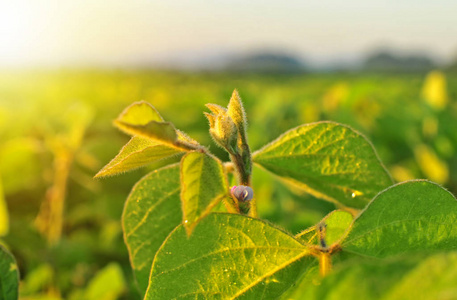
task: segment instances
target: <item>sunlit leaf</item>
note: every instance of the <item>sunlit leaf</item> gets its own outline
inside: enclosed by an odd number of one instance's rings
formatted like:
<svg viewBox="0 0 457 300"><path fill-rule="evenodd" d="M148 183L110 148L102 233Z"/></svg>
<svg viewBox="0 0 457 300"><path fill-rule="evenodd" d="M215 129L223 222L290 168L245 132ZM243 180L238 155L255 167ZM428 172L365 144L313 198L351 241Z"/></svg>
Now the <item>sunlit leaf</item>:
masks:
<svg viewBox="0 0 457 300"><path fill-rule="evenodd" d="M149 273L154 256L162 243L171 231L182 222L182 213L180 207L180 179L179 164L175 165L153 171L138 182L132 190L125 205L123 215L123 222L124 238L126 242L131 262L141 293L143 294L147 288Z"/></svg>
<svg viewBox="0 0 457 300"><path fill-rule="evenodd" d="M346 126L331 122L321 122L303 125L288 131L253 155L254 162L275 174L280 176L286 181L304 189L314 196L352 207L362 208L379 192L392 184L391 178L379 160L371 144L360 134Z"/></svg>
<svg viewBox="0 0 457 300"><path fill-rule="evenodd" d="M152 121L163 122L164 120L153 106L147 102L143 101L139 101L134 103L129 106L121 113L117 119L117 121L127 123L133 125L144 125Z"/></svg>
<svg viewBox="0 0 457 300"><path fill-rule="evenodd" d="M192 230L202 218L209 214L212 208L220 202L223 198L227 196L229 188L227 179L222 165L220 161L205 153L197 152L192 152L185 155L181 161L181 182L182 186L181 195L181 199L183 211L184 226L189 234Z"/></svg>
<svg viewBox="0 0 457 300"><path fill-rule="evenodd" d="M178 138L178 132L172 123L163 121L163 119L154 107L145 101L141 101L134 103L125 109L114 122L114 125L127 134L139 136L153 140L157 142L166 144L172 147L176 147L176 142Z"/></svg>
<svg viewBox="0 0 457 300"><path fill-rule="evenodd" d="M116 126L125 132L132 135L136 135L151 139L160 142L173 145L176 141L178 136L175 128L172 124L168 122L164 122L150 121L149 123L142 125L135 125L121 121L116 120L115 123Z"/></svg>
<svg viewBox="0 0 457 300"><path fill-rule="evenodd" d="M13 256L0 245L0 298L9 300L10 299L18 299L18 285L19 277L18 268L15 260Z"/></svg>
<svg viewBox="0 0 457 300"><path fill-rule="evenodd" d="M394 186L380 193L355 220L351 231L343 243L343 250L360 255L380 258L405 253L452 250L457 250L457 201L454 196L437 184L426 181L409 181Z"/></svg>
<svg viewBox="0 0 457 300"><path fill-rule="evenodd" d="M132 170L147 165L151 163L177 154L183 152L177 149L155 141L141 137L135 136L124 146L116 157L101 170L97 174L95 177L101 177L113 175Z"/></svg>
<svg viewBox="0 0 457 300"><path fill-rule="evenodd" d="M280 277L276 277L281 271L286 272L288 267L309 255L309 250L291 236L263 221L235 214L209 214L199 224L188 239L184 226L178 227L167 239L156 255L151 272L149 285L145 299L232 299L249 294L249 299L273 299L279 295L292 284L293 280L283 272ZM265 290L255 288L259 285L269 285L265 295L260 294ZM291 272L297 273L296 268L290 268Z"/></svg>

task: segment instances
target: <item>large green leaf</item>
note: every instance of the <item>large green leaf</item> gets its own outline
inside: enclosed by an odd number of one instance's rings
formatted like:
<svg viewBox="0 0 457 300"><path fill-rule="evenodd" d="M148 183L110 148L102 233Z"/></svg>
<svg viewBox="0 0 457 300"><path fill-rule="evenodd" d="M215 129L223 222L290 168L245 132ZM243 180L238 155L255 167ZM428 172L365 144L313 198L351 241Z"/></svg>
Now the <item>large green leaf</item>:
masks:
<svg viewBox="0 0 457 300"><path fill-rule="evenodd" d="M19 275L17 265L15 260L13 256L0 245L0 299L10 300L18 299L18 287Z"/></svg>
<svg viewBox="0 0 457 300"><path fill-rule="evenodd" d="M297 263L309 255L309 250L299 242L284 232L263 221L240 215L239 214L211 214L201 221L189 238L183 226L179 227L170 235L157 253L152 267L149 285L145 299L231 299L248 295L250 299L271 299L277 297L294 282L293 277L281 272L287 272L287 267ZM290 271L298 275L297 269L293 266ZM258 288L258 285L269 285L266 289Z"/></svg>
<svg viewBox="0 0 457 300"><path fill-rule="evenodd" d="M407 252L457 250L457 202L453 195L435 183L421 180L416 180L395 185L379 194L354 221L353 228L343 243L343 250L366 256L382 258Z"/></svg>
<svg viewBox="0 0 457 300"><path fill-rule="evenodd" d="M181 161L181 182L182 186L181 195L181 199L183 212L184 226L189 234L201 219L210 213L211 209L220 202L223 198L227 196L229 191L228 182L224 169L220 161L213 157L205 153L197 152L192 152L185 155Z"/></svg>
<svg viewBox="0 0 457 300"><path fill-rule="evenodd" d="M154 256L159 247L171 231L181 223L182 213L180 207L180 182L179 165L175 164L152 172L139 181L132 190L125 205L123 215L123 224L124 236L128 249L131 263L142 294L147 288L149 273Z"/></svg>
<svg viewBox="0 0 457 300"><path fill-rule="evenodd" d="M457 280L457 252L441 253L429 256L420 255L410 256L402 256L387 260L363 260L353 261L338 268L316 286L306 276L293 290L285 299L307 299L311 300L350 299L387 299L391 300L441 299L457 299L457 293L456 284Z"/></svg>
<svg viewBox="0 0 457 300"><path fill-rule="evenodd" d="M275 174L280 176L288 182L301 187L314 196L335 202L339 202L346 206L362 208L379 192L392 184L390 176L379 160L372 145L361 134L346 126L331 122L318 122L297 127L288 131L253 155L254 162Z"/></svg>
<svg viewBox="0 0 457 300"><path fill-rule="evenodd" d="M156 161L181 153L182 151L176 149L155 141L137 136L134 136L121 150L117 156L112 160L96 174L95 178L113 175L132 170L149 164Z"/></svg>

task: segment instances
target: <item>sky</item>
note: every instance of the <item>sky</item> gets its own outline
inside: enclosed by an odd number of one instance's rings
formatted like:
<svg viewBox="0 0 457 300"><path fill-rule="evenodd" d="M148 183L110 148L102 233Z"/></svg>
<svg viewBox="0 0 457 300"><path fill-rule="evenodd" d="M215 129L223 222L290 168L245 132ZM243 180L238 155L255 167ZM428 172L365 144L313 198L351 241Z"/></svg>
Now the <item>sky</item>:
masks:
<svg viewBox="0 0 457 300"><path fill-rule="evenodd" d="M264 48L292 52L300 57L319 62L355 59L376 48L387 47L406 52L427 52L439 61L445 61L457 56L457 0L451 0L352 0L288 1L254 0L210 1L194 0L190 1L114 0L16 0L12 1L0 1L0 66L59 66L63 65L120 66L157 64L166 61L184 62L197 58L204 59L230 53L240 53Z"/></svg>

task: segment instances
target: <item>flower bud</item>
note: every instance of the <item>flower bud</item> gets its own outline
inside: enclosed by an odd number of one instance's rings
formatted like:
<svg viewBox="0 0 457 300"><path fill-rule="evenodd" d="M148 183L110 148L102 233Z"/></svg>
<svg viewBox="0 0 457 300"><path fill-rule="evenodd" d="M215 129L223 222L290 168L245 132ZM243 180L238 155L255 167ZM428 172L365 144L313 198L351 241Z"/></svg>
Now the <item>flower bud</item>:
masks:
<svg viewBox="0 0 457 300"><path fill-rule="evenodd" d="M248 201L252 199L254 194L253 195L253 190L251 187L247 186L239 185L241 186L233 186L231 189L231 193L237 200L242 201Z"/></svg>
<svg viewBox="0 0 457 300"><path fill-rule="evenodd" d="M226 109L220 107L216 105L207 105L212 111L216 115L205 113L205 115L208 119L210 124L210 133L216 143L220 146L226 149L229 153L233 154L238 152L237 144L238 140L238 131L236 125L228 114Z"/></svg>
<svg viewBox="0 0 457 300"><path fill-rule="evenodd" d="M251 204L250 202L253 198L253 190L251 187L247 186L239 185L241 186L233 186L231 189L231 194L233 198L237 201L240 212L244 214L248 214L250 209Z"/></svg>

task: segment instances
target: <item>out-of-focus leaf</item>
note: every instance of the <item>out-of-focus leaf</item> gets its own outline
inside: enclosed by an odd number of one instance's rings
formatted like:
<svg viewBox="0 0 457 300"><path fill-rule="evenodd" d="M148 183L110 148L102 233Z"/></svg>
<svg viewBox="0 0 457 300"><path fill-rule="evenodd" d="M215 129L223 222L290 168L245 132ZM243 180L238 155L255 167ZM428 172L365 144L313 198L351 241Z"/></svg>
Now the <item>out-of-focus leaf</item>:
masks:
<svg viewBox="0 0 457 300"><path fill-rule="evenodd" d="M125 291L126 287L125 279L124 278L121 267L116 263L110 263L96 274L94 278L90 281L87 288L85 292L85 299L90 300L115 300Z"/></svg>
<svg viewBox="0 0 457 300"><path fill-rule="evenodd" d="M405 253L457 250L457 201L452 194L434 183L426 181L408 181L394 186L380 193L354 221L352 230L343 243L343 250L364 256L382 258Z"/></svg>
<svg viewBox="0 0 457 300"><path fill-rule="evenodd" d="M1 299L10 300L18 299L18 287L19 275L17 265L15 260L13 256L6 250L0 245L0 295Z"/></svg>
<svg viewBox="0 0 457 300"><path fill-rule="evenodd" d="M449 179L449 171L448 167L445 162L440 159L431 148L423 144L419 145L414 148L414 153L419 166L426 177L431 180L440 184L446 183Z"/></svg>
<svg viewBox="0 0 457 300"><path fill-rule="evenodd" d="M223 198L227 196L229 188L227 179L222 165L220 161L205 153L197 152L192 152L185 155L181 161L181 185L182 183L181 198L183 213L184 225L189 235L200 220L210 213L211 209L220 202Z"/></svg>
<svg viewBox="0 0 457 300"><path fill-rule="evenodd" d="M445 75L441 72L437 71L431 71L427 76L422 91L422 95L428 104L433 108L437 110L442 110L447 106L448 100L447 92L446 87L446 79Z"/></svg>
<svg viewBox="0 0 457 300"><path fill-rule="evenodd" d="M3 236L9 233L9 217L7 205L4 195L1 174L0 172L0 236Z"/></svg>
<svg viewBox="0 0 457 300"><path fill-rule="evenodd" d="M149 285L145 299L201 299L205 298L218 299L232 299L249 294L249 299L274 299L284 292L293 283L292 276L282 273L280 279L285 278L289 280L280 280L276 277L281 271L285 272L289 270L298 276L296 268L287 268L310 254L307 248L291 236L263 221L240 215L218 213L209 215L198 224L189 239L183 226L178 227L167 239L156 255L151 272ZM258 285L268 285L267 289L257 288Z"/></svg>
<svg viewBox="0 0 457 300"><path fill-rule="evenodd" d="M26 138L17 138L8 141L0 143L0 158L1 174L3 181L3 187L5 195L8 195L18 191L30 188L37 184L40 177L40 166L37 153L38 154L40 150L40 146L35 140ZM17 171L21 172L19 177Z"/></svg>
<svg viewBox="0 0 457 300"><path fill-rule="evenodd" d="M45 288L50 286L52 284L54 276L54 271L49 264L42 264L34 269L28 273L26 277L21 284L21 295L27 296L39 294L40 292L44 292Z"/></svg>
<svg viewBox="0 0 457 300"><path fill-rule="evenodd" d="M317 197L352 207L362 208L379 192L392 184L392 180L384 167L379 160L375 151L370 143L360 134L346 126L331 122L319 122L317 123L303 125L288 131L275 140L258 151L254 153L253 158L254 162L275 174L280 176L288 182L298 186Z"/></svg>
<svg viewBox="0 0 457 300"><path fill-rule="evenodd" d="M143 178L135 185L130 194L125 205L123 215L123 224L124 238L126 242L129 253L131 264L135 274L142 295L146 291L151 265L156 252L165 239L172 230L181 223L182 218L182 214L180 206L180 176L179 165L175 164L152 172Z"/></svg>

